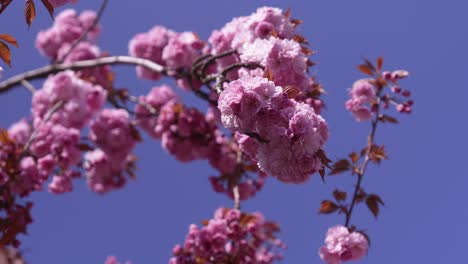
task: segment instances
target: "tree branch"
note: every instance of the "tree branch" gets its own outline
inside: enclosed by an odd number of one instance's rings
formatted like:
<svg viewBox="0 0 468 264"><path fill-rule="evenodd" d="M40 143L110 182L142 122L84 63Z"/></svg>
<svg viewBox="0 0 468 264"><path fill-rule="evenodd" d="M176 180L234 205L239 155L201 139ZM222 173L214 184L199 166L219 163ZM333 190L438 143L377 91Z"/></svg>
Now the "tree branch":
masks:
<svg viewBox="0 0 468 264"><path fill-rule="evenodd" d="M377 110L374 119L372 120L372 124L371 131L368 137L367 148L366 147L365 157L363 163L361 167L357 173L358 179L354 191L351 203L349 208L346 213L345 227L349 227L350 222L353 210L357 201L358 194L361 187L363 177L370 160L370 154L372 147L374 143L377 126L379 121L381 99L378 93L377 98Z"/></svg>
<svg viewBox="0 0 468 264"><path fill-rule="evenodd" d="M54 64L28 71L10 78L0 83L0 94L8 91L14 87L22 83L22 81L43 78L49 76L47 75L67 70L77 70L107 65L117 65L121 64L125 65L136 65L144 67L150 70L164 74L166 73L166 69L162 66L149 60L130 56L112 56L110 57L104 57L96 59L80 61L69 63L64 63Z"/></svg>

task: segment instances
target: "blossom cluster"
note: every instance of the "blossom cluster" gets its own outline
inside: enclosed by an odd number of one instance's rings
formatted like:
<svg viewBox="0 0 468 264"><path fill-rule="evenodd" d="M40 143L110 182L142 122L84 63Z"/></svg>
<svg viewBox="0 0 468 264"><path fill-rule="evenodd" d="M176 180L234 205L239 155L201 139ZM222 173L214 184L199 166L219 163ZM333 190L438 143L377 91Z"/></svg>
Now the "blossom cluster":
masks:
<svg viewBox="0 0 468 264"><path fill-rule="evenodd" d="M73 44L81 37L84 32L88 31L86 41L91 41L95 40L101 31L101 27L98 24L92 27L96 18L96 13L92 11L84 11L78 15L75 10L67 9L56 16L53 26L47 30L39 32L36 39L36 48L44 55L54 60L58 59L58 54L63 52L69 49L69 44Z"/></svg>
<svg viewBox="0 0 468 264"><path fill-rule="evenodd" d="M206 115L194 108L189 108L182 104L175 92L167 85L163 85L152 88L146 96L141 96L135 110L137 124L153 138L161 140L162 147L181 162L188 162L203 159L207 159L213 168L221 172L219 177L211 176L210 180L215 191L227 194L233 198L232 190L234 185L238 185L241 200L247 199L254 195L262 187L266 175L260 174L260 179L245 179L244 175L248 172L247 167L252 165L251 159L247 157L239 159L240 150L235 142L231 140L218 128L219 110L215 108L209 108ZM255 173L259 172L255 166L248 171Z"/></svg>
<svg viewBox="0 0 468 264"><path fill-rule="evenodd" d="M402 88L399 86L398 81L407 77L410 74L404 70L397 70L392 72L388 71L385 71L379 74L378 78L367 78L358 80L354 83L349 91L350 99L346 101L345 105L347 110L351 112L358 122L370 120L379 107L379 102L382 102L384 110L388 108L390 104L393 104L398 112L408 114L412 112L413 100L409 99L411 95L410 91ZM386 92L382 89L386 86L390 86L390 92Z"/></svg>
<svg viewBox="0 0 468 264"><path fill-rule="evenodd" d="M147 32L135 35L129 42L129 51L130 55L150 60L168 68L168 74L174 76L181 72L188 69L196 58L201 55L204 46L204 42L200 40L197 34L193 32L176 32L161 26L155 26ZM137 68L137 75L141 78L153 80L160 80L161 74L139 66ZM178 82L184 88L191 88L184 85L183 82Z"/></svg>
<svg viewBox="0 0 468 264"><path fill-rule="evenodd" d="M265 264L272 263L276 260L280 260L282 256L278 251L285 246L274 234L279 231L278 226L272 222L266 221L261 213L248 214L242 213L239 210L220 208L215 211L214 218L206 222L202 228L194 224L191 225L183 245L177 244L173 249L173 256L169 261L170 264L214 263Z"/></svg>
<svg viewBox="0 0 468 264"><path fill-rule="evenodd" d="M321 169L322 163L317 153L328 138L328 128L324 119L314 111L312 107L304 103L296 101L288 97L283 88L263 77L256 77L244 76L237 80L228 83L219 98L218 104L221 114L223 125L242 134L237 138L242 151L257 161L260 169L284 182L293 183L300 183L305 181L314 173Z"/></svg>
<svg viewBox="0 0 468 264"><path fill-rule="evenodd" d="M364 235L359 232L354 231L350 232L347 227L339 225L329 229L326 235L325 241L325 245L320 248L319 253L322 260L328 264L339 264L345 261L356 260L360 259L367 254L369 243L367 239Z"/></svg>

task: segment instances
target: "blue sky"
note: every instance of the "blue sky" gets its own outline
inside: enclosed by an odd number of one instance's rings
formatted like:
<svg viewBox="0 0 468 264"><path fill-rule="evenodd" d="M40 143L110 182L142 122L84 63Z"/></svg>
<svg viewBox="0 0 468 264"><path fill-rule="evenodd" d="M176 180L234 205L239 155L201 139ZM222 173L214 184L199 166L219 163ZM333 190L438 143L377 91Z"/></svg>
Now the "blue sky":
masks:
<svg viewBox="0 0 468 264"><path fill-rule="evenodd" d="M399 125L383 125L377 133L377 142L386 145L390 159L379 166L371 166L364 180L364 189L380 194L386 204L376 222L365 207L358 207L352 222L366 229L373 242L368 255L361 263L465 263L468 215L466 192L468 184L466 160L468 126L466 122L468 91L467 79L468 43L468 4L463 0L433 1L318 0L314 1L143 1L111 1L102 20L103 30L99 43L101 48L113 54L126 54L128 40L135 34L160 24L178 31L197 31L205 40L212 30L220 28L235 16L248 15L264 4L284 8L291 7L293 16L305 20L299 31L309 39L312 49L319 52L312 58L320 63L314 70L327 90L325 117L330 125L331 136L326 146L329 156L335 160L364 145L370 124L356 122L344 108L348 88L354 80L362 77L355 68L363 56L372 58L383 55L387 69L407 69L412 76L401 84L412 90L415 105L413 115L401 117ZM102 263L107 255L114 254L121 260L132 260L134 264L153 263L167 263L172 246L183 241L189 225L211 217L217 206L232 206L232 201L212 191L207 178L215 172L204 162L180 164L160 148L160 142L148 140L136 149L139 160L138 179L121 190L102 197L90 192L83 181L76 182L74 193L58 196L45 192L34 194L33 224L29 228L30 235L23 237L25 258L31 263L71 264ZM254 199L243 204L244 211L262 211L268 219L278 221L282 227L281 237L288 245L283 263L321 263L317 253L328 227L343 223L343 216L319 216L317 212L321 200L329 198L334 187L351 190L354 179L347 175L329 178L324 185L317 175L304 185L286 185L269 178L264 189ZM38 5L38 18L28 31L22 15L23 3L14 3L0 18L1 32L12 34L19 39L20 49L13 49L13 68L5 71L4 78L48 63L33 46L36 33L52 23L45 10ZM31 97L25 89L19 88L0 97L0 127L6 127L28 113ZM132 67L118 67L117 86L130 88L136 94L146 93L155 83L136 79ZM98 8L98 1L83 1L73 6L79 10ZM183 95L187 105L205 106L190 95Z"/></svg>

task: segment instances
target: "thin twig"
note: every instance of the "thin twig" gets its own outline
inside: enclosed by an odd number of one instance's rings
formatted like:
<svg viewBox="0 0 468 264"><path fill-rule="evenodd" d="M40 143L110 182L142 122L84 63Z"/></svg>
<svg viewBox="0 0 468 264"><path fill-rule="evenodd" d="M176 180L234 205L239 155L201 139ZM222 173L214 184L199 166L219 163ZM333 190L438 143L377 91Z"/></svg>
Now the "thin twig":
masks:
<svg viewBox="0 0 468 264"><path fill-rule="evenodd" d="M92 30L96 27L100 20L109 1L110 0L103 0L95 18L93 22L82 34L70 47L63 57L60 61L57 61L57 63L62 63L81 42L86 39L86 38L91 30Z"/></svg>
<svg viewBox="0 0 468 264"><path fill-rule="evenodd" d="M27 90L33 94L38 90L30 83L30 82L26 80L22 80L21 83Z"/></svg>
<svg viewBox="0 0 468 264"><path fill-rule="evenodd" d="M355 187L351 203L349 209L347 210L345 224L346 227L349 227L350 222L353 210L357 201L358 194L361 188L362 180L370 160L370 153L375 139L375 135L377 127L379 120L380 110L380 106L381 100L378 93L377 98L377 103L378 107L373 120L372 119L372 124L371 131L368 137L367 148L366 147L365 157L362 165L360 169L358 170L357 175L358 179Z"/></svg>
<svg viewBox="0 0 468 264"><path fill-rule="evenodd" d="M96 67L106 65L119 65L117 64L136 65L141 66L153 71L165 74L166 71L164 67L158 64L146 59L129 56L113 56L109 57L105 57L89 60L80 61L69 63L63 63L50 65L28 71L10 78L0 83L0 94L8 91L17 85L21 84L23 80L29 80L47 77L48 75L67 70L80 70L80 69Z"/></svg>
<svg viewBox="0 0 468 264"><path fill-rule="evenodd" d="M36 138L39 130L44 124L48 122L53 115L55 113L64 105L64 101L58 101L49 109L44 118L38 125L34 130L23 148L22 153L22 155L24 155L28 152L31 145Z"/></svg>
<svg viewBox="0 0 468 264"><path fill-rule="evenodd" d="M234 204L234 208L240 210L240 198L239 189L238 185L235 185L233 188Z"/></svg>

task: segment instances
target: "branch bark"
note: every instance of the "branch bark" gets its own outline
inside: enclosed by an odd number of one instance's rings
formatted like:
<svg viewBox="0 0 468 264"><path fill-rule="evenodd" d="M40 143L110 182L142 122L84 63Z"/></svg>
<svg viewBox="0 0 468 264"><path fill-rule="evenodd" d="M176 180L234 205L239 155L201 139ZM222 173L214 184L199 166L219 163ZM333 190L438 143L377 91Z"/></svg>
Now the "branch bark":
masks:
<svg viewBox="0 0 468 264"><path fill-rule="evenodd" d="M24 80L29 81L35 79L44 78L51 74L52 74L67 70L77 70L96 67L106 65L134 65L141 66L153 71L165 74L166 70L163 66L146 59L129 56L113 56L109 57L104 57L96 59L80 61L69 63L64 63L54 64L28 71L12 77L0 83L0 94L9 91L14 87L21 84Z"/></svg>

